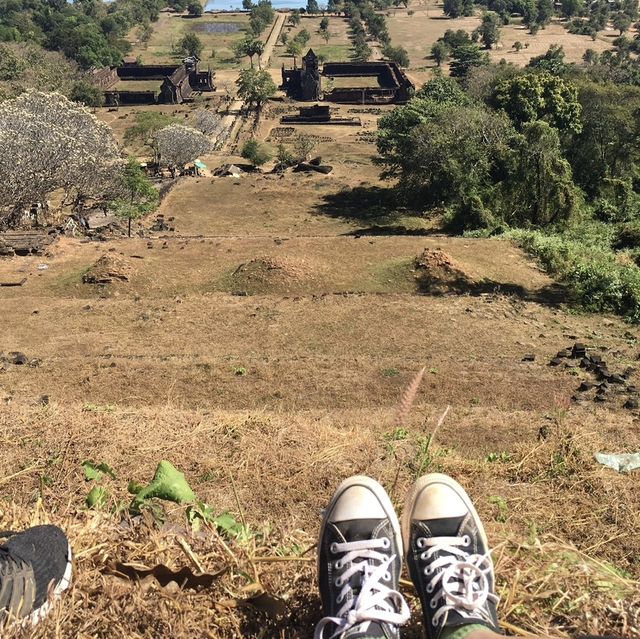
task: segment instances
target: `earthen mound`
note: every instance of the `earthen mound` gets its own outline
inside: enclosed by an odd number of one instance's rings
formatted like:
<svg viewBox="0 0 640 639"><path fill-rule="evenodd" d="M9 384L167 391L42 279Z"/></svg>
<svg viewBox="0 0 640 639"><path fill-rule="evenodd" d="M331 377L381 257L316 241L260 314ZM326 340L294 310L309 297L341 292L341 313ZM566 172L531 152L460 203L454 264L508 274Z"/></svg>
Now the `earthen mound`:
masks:
<svg viewBox="0 0 640 639"><path fill-rule="evenodd" d="M128 281L133 271L133 268L129 261L123 256L111 253L107 253L100 258L87 272L83 277L83 282L90 284L109 284L117 281L124 282Z"/></svg>
<svg viewBox="0 0 640 639"><path fill-rule="evenodd" d="M233 289L250 293L257 293L279 291L299 290L303 284L314 280L314 267L306 260L287 257L262 257L253 259L238 266L232 275Z"/></svg>
<svg viewBox="0 0 640 639"><path fill-rule="evenodd" d="M414 268L421 292L434 295L457 294L468 292L477 286L477 282L471 275L464 271L463 267L441 249L426 249L415 259Z"/></svg>

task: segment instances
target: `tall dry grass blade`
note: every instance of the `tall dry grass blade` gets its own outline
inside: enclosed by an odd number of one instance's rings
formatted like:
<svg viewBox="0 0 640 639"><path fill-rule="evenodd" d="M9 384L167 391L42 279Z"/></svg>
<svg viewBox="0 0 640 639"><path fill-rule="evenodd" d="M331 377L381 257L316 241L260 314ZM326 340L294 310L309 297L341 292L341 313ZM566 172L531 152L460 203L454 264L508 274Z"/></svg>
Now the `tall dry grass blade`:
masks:
<svg viewBox="0 0 640 639"><path fill-rule="evenodd" d="M405 422L409 414L426 370L426 366L424 366L415 376L409 385L407 386L399 403L394 421L394 425L397 427L401 427Z"/></svg>

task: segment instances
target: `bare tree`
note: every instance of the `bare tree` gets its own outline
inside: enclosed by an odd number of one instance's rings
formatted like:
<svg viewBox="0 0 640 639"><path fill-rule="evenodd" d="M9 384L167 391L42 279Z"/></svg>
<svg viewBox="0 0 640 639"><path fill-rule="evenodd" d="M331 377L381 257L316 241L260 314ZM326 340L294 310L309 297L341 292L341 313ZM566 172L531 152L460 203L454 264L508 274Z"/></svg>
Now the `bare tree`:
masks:
<svg viewBox="0 0 640 639"><path fill-rule="evenodd" d="M85 201L103 199L108 193L123 163L120 153L110 128L96 119L88 110L70 101L60 94L29 91L14 99L0 104L0 180L4 187L0 191L0 215L18 220L22 211L38 203L44 203L55 190L62 193L61 209L69 203L78 208Z"/></svg>
<svg viewBox="0 0 640 639"><path fill-rule="evenodd" d="M222 127L222 122L220 117L217 113L204 109L199 109L193 114L192 119L193 127L202 133L208 136L212 136L220 131Z"/></svg>
<svg viewBox="0 0 640 639"><path fill-rule="evenodd" d="M211 146L209 139L201 132L193 128L175 124L160 130L156 135L156 143L160 160L160 164L168 167L174 175L188 163L193 161L210 150Z"/></svg>

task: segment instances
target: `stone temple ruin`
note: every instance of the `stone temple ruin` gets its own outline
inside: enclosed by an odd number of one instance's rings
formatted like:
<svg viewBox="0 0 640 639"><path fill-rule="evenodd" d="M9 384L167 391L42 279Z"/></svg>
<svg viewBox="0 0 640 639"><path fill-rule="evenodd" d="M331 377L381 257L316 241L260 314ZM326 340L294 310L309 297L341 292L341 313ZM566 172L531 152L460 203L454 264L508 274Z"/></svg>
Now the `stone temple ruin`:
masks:
<svg viewBox="0 0 640 639"><path fill-rule="evenodd" d="M214 91L215 87L213 82L214 74L210 69L203 71L198 70L199 59L195 57L188 57L179 65L143 65L136 62L126 62L121 66L94 71L92 81L105 91L105 105L110 106L118 106L146 104L179 104L189 99L194 91ZM157 83L156 87L148 85Z"/></svg>
<svg viewBox="0 0 640 639"><path fill-rule="evenodd" d="M290 98L302 101L317 101L321 100L338 103L355 104L377 104L406 103L416 88L396 62L388 61L362 62L326 62L320 71L318 58L311 48L302 59L302 66L291 69L282 68L282 88ZM323 77L328 85L335 84L331 89L323 92Z"/></svg>

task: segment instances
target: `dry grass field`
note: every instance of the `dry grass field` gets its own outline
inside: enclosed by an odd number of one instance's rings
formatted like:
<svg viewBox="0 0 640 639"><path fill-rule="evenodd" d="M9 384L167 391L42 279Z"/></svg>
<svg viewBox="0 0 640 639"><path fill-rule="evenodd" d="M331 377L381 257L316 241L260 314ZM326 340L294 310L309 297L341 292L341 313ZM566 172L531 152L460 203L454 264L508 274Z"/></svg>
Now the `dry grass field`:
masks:
<svg viewBox="0 0 640 639"><path fill-rule="evenodd" d="M400 45L407 49L410 59L409 74L418 84L428 80L436 65L431 56L430 51L433 43L449 29L471 32L480 24L480 14L470 17L451 19L444 16L442 3L435 0L412 1L408 9L392 9L387 19L390 34L393 44ZM552 44L561 44L564 49L567 62L580 62L585 51L590 48L600 52L612 48L612 41L619 33L610 29L599 33L595 42L590 37L571 34L566 31L563 21L556 19L534 36L515 18L511 24L501 27L501 41L490 53L491 60L497 62L504 58L508 62L521 66L526 65L532 57L545 53ZM518 53L512 46L518 40L524 45Z"/></svg>
<svg viewBox="0 0 640 639"><path fill-rule="evenodd" d="M623 408L627 395L613 388L603 402L577 388L594 378L573 359L550 367L557 352L581 341L616 373L638 365L640 331L617 318L575 313L564 289L507 240L446 237L435 222L402 210L373 162L375 121L387 108L339 107L336 114L361 118L362 126L283 126L278 119L299 106L280 97L268 106L254 132L245 125L236 148L253 133L272 146L293 146L298 135L312 136L313 154L334 167L332 173L243 173L240 178L181 178L158 210L175 231L151 232L154 215L137 226L140 236L101 241L62 237L42 256L0 258L0 284L26 279L24 286L0 287L0 530L44 522L60 524L67 530L75 553L75 584L46 621L34 629L13 628L2 635L10 639L204 637L215 639L310 637L320 616L314 546L322 508L344 476L361 472L381 480L399 508L409 485L425 471L449 472L467 487L488 530L497 570L500 620L507 633L640 638L640 496L637 473L619 474L596 463L594 453L640 451L640 412ZM157 501L164 508L129 514L128 482L148 482L160 460L171 460L217 517L228 511L233 527L211 518L192 527L186 506ZM85 481L82 462L108 463L114 475L100 480L108 495L102 509L88 509L84 500L95 482ZM397 423L397 407L404 390L423 366L427 369L409 416ZM136 109L99 112L121 138ZM414 19L444 31L453 21L425 17L431 5L414 4ZM240 160L233 146L203 159L210 168ZM430 34L423 32L411 53L415 72L423 63L414 56L430 47ZM98 276L106 263L116 280L106 284L84 283L85 276ZM419 615L414 614L403 637L421 637ZM27 365L6 364L4 354L24 352ZM399 9L391 29L405 28L410 18ZM419 607L410 583L402 583L415 613ZM394 43L412 44L411 33L395 37ZM154 107L188 115L188 107ZM448 405L450 409L440 429L435 426Z"/></svg>
<svg viewBox="0 0 640 639"><path fill-rule="evenodd" d="M180 60L180 55L173 52L174 47L186 33L195 33L203 43L202 66L209 65L213 68L236 68L249 65L248 59L236 63L232 48L234 43L245 38L250 16L244 13L205 14L197 18L162 12L158 21L153 24L154 31L149 42L145 44L138 41L136 28L132 31L129 37L133 47L130 56L140 58L144 64L171 64ZM267 38L269 29L263 35L263 40Z"/></svg>

